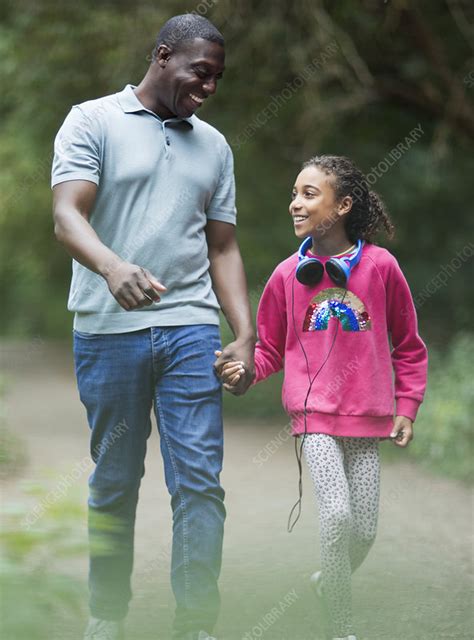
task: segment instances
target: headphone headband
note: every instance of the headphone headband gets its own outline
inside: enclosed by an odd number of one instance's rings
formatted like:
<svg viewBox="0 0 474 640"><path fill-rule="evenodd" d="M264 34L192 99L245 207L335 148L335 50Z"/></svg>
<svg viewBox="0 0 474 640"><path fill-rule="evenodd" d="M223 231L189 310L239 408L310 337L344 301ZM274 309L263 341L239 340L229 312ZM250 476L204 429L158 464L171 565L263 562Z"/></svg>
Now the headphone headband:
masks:
<svg viewBox="0 0 474 640"><path fill-rule="evenodd" d="M323 262L317 257L307 257L306 253L312 246L313 240L311 236L305 239L301 244L298 251L298 263L296 269L296 278L303 284L311 286L318 283L322 278L324 271ZM360 261L364 244L364 240L358 239L355 249L351 253L343 255L339 257L331 257L326 262L325 267L326 271L332 280L340 286L346 286L352 270Z"/></svg>
<svg viewBox="0 0 474 640"><path fill-rule="evenodd" d="M300 261L306 257L307 250L308 251L311 247L313 242L313 238L309 235L300 245L298 252L298 260Z"/></svg>

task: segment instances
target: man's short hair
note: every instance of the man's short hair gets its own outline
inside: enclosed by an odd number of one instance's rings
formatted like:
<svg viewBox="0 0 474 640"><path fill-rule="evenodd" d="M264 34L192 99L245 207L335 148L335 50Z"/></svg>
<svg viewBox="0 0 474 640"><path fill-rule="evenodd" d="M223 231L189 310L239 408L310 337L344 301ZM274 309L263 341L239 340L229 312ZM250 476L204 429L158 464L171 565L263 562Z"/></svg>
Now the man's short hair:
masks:
<svg viewBox="0 0 474 640"><path fill-rule="evenodd" d="M201 38L218 44L224 47L224 38L217 28L205 17L191 13L174 16L165 23L158 34L153 52L153 59L155 58L158 48L161 44L165 44L172 49L176 50L180 48L183 42L197 38Z"/></svg>

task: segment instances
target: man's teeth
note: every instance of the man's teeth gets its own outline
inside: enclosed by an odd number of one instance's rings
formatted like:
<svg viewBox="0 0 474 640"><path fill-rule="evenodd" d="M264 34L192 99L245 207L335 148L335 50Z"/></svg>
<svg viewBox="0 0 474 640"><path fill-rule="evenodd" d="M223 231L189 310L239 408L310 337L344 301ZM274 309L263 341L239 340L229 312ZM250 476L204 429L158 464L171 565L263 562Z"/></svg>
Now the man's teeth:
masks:
<svg viewBox="0 0 474 640"><path fill-rule="evenodd" d="M307 216L294 216L294 220L295 222L299 222L303 221L307 219Z"/></svg>
<svg viewBox="0 0 474 640"><path fill-rule="evenodd" d="M189 94L192 99L200 104L202 104L204 100L204 99L197 96L193 94Z"/></svg>

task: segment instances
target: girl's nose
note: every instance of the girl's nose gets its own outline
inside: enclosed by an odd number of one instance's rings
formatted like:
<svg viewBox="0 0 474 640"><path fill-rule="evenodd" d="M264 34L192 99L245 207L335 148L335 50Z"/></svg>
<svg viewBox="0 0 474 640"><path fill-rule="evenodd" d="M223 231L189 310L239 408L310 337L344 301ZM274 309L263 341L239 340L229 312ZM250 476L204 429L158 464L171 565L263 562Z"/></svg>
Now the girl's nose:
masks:
<svg viewBox="0 0 474 640"><path fill-rule="evenodd" d="M289 209L290 214L296 210L300 209L301 208L301 204L299 201L298 196L295 196L293 200L290 202Z"/></svg>

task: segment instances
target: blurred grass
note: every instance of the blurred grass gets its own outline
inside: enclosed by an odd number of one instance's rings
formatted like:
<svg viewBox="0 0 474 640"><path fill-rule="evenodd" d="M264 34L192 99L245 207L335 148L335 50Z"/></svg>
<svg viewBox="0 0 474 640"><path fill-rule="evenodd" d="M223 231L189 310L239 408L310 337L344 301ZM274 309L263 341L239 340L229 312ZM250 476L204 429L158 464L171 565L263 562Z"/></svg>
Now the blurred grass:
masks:
<svg viewBox="0 0 474 640"><path fill-rule="evenodd" d="M24 467L27 461L27 456L24 447L20 438L7 429L5 411L3 400L6 390L7 383L5 377L0 374L0 478L4 478L20 472Z"/></svg>
<svg viewBox="0 0 474 640"><path fill-rule="evenodd" d="M55 627L57 619L66 612L76 617L80 616L85 598L85 586L76 579L63 573L58 567L58 561L84 554L87 550L83 534L84 510L71 498L51 506L43 518L32 527L26 522L32 512L30 502L9 504L2 507L2 525L0 536L2 551L0 579L1 609L0 636L6 640L39 640L55 637ZM47 490L37 487L35 493L37 498Z"/></svg>
<svg viewBox="0 0 474 640"><path fill-rule="evenodd" d="M410 455L425 467L448 476L472 483L474 479L473 452L474 435L473 428L474 404L474 387L472 381L472 367L474 360L474 336L470 334L459 334L451 343L445 353L440 353L434 350L430 351L430 360L428 386L425 400L421 407L415 427L415 437L410 448Z"/></svg>
<svg viewBox="0 0 474 640"><path fill-rule="evenodd" d="M112 534L120 528L119 523L108 514L92 515L97 533L89 542L87 534L87 516L83 500L77 495L54 497L49 487L42 482L23 485L24 501L16 501L2 506L2 525L0 535L2 554L0 562L0 638L7 640L50 640L64 638L64 625L75 628L74 636L79 638L86 614L87 592L86 581L72 573L75 559L79 559L83 566L87 565L89 545L94 553L103 555L114 551Z"/></svg>

